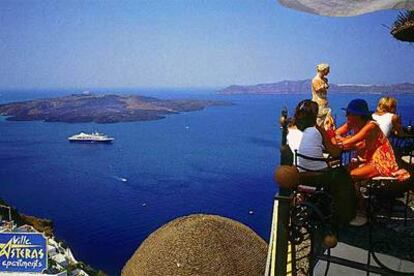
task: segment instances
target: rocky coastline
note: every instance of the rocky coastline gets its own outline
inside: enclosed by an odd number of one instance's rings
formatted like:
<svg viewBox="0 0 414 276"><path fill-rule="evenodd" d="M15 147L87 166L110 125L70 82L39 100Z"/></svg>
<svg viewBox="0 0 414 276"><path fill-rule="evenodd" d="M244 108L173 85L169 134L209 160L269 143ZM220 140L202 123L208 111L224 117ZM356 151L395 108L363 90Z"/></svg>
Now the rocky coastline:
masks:
<svg viewBox="0 0 414 276"><path fill-rule="evenodd" d="M85 122L108 123L143 121L163 119L168 115L184 112L198 111L211 106L225 106L231 104L224 101L196 100L164 100L151 97L138 96L116 95L73 94L69 96L10 103L0 105L0 115L7 116L6 120L13 121L35 121L56 122L79 123Z"/></svg>

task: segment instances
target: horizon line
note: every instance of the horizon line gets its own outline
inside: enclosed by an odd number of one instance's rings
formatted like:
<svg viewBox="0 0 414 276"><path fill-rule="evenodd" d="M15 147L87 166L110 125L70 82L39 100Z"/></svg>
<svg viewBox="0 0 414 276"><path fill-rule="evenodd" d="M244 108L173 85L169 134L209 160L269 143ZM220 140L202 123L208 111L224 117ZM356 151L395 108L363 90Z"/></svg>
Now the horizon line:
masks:
<svg viewBox="0 0 414 276"><path fill-rule="evenodd" d="M43 90L47 91L56 90L66 90L64 91L72 90L75 92L82 92L87 91L94 92L99 92L99 90L129 90L133 89L150 90L182 90L186 89L199 90L212 90L221 89L223 86L127 86L123 87L119 86L103 86L101 87L0 87L0 92L11 91L23 91L32 90L36 91Z"/></svg>

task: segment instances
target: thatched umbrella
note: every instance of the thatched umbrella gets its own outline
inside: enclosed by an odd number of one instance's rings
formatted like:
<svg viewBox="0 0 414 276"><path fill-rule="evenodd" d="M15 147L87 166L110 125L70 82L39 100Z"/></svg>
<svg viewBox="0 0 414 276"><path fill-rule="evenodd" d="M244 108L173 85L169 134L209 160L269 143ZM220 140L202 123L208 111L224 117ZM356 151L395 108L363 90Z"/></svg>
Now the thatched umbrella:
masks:
<svg viewBox="0 0 414 276"><path fill-rule="evenodd" d="M176 219L163 226L151 234L140 246L121 271L123 276L136 275L144 276L149 275L153 276L160 275L183 275L238 275L249 276L264 275L267 251L267 243L245 225L230 219L213 215L198 214Z"/></svg>
<svg viewBox="0 0 414 276"><path fill-rule="evenodd" d="M414 0L328 0L278 0L281 4L290 8L319 15L332 16L353 16L385 9L414 9Z"/></svg>
<svg viewBox="0 0 414 276"><path fill-rule="evenodd" d="M414 42L414 10L410 10L412 11L401 12L391 28L391 34L397 39L402 41L413 42Z"/></svg>

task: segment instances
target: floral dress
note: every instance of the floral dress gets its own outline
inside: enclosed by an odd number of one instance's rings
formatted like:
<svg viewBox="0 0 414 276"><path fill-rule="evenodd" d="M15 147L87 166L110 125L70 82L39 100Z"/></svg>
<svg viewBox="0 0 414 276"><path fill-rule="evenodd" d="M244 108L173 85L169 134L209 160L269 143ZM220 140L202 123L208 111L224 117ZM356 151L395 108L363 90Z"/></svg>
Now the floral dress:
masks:
<svg viewBox="0 0 414 276"><path fill-rule="evenodd" d="M394 176L392 174L398 170L398 165L395 158L394 152L390 143L388 139L378 127L377 131L373 131L365 140L365 148L362 153L365 160L367 164L373 165L377 170L381 176ZM372 121L368 122L374 124L378 126L378 123Z"/></svg>

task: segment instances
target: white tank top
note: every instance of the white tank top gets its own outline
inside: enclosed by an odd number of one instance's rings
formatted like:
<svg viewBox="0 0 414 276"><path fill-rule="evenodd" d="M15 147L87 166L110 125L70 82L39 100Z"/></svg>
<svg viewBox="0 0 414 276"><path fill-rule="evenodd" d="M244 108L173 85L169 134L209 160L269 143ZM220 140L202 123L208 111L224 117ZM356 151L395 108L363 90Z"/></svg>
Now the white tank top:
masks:
<svg viewBox="0 0 414 276"><path fill-rule="evenodd" d="M294 154L296 149L297 151L301 142L303 133L298 129L293 128L289 128L288 131L287 138L287 142L293 154Z"/></svg>
<svg viewBox="0 0 414 276"><path fill-rule="evenodd" d="M390 137L389 136L393 127L392 122L393 113L387 113L380 115L379 115L375 113L372 116L375 121L379 124L379 126L383 132L386 137Z"/></svg>
<svg viewBox="0 0 414 276"><path fill-rule="evenodd" d="M303 132L302 138L299 146L298 153L311 157L316 158L324 158L323 153L324 147L321 133L314 127L307 127ZM298 165L308 170L321 170L327 168L327 163L324 161L318 161L310 160L298 157ZM299 168L300 171L304 171L302 170Z"/></svg>

